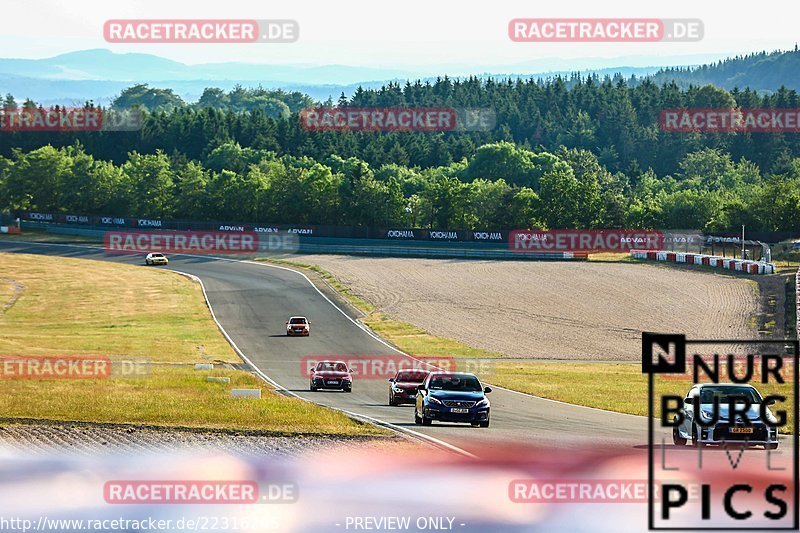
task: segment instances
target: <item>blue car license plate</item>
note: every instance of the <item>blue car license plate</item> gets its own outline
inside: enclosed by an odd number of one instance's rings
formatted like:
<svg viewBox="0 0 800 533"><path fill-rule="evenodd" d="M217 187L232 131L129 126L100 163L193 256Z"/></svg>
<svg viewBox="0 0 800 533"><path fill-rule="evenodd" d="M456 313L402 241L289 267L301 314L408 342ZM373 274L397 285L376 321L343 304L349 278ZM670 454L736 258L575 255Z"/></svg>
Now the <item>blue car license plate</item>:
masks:
<svg viewBox="0 0 800 533"><path fill-rule="evenodd" d="M469 410L465 408L451 408L451 412L454 413L464 414L469 412Z"/></svg>

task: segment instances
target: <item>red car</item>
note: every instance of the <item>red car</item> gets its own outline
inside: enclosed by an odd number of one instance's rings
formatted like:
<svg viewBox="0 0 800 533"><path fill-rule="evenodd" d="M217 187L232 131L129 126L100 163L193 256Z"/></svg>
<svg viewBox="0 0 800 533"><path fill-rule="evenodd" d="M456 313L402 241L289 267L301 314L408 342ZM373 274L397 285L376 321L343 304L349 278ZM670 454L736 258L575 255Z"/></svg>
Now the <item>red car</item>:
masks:
<svg viewBox="0 0 800 533"><path fill-rule="evenodd" d="M429 371L417 370L400 370L394 377L389 379L390 380L388 405L395 406L404 403L409 403L414 404L416 400L417 389L420 384L422 384L429 374Z"/></svg>
<svg viewBox="0 0 800 533"><path fill-rule="evenodd" d="M342 361L321 361L311 370L310 383L310 389L312 392L320 389L327 389L342 390L348 393L352 392L352 376L346 363Z"/></svg>

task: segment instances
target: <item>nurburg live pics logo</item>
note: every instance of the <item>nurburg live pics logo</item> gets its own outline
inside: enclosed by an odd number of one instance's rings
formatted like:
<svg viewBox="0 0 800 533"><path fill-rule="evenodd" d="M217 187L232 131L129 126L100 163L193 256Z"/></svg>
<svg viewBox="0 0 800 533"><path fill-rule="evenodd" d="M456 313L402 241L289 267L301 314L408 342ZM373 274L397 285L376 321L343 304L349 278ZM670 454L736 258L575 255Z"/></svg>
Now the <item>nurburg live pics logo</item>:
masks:
<svg viewBox="0 0 800 533"><path fill-rule="evenodd" d="M800 525L798 498L798 361L800 342L793 340L687 340L685 335L642 333L642 371L648 378L648 530L702 530L733 531L797 530ZM660 432L672 432L673 446L667 446L663 435L660 443L654 443L656 405L661 407L658 419ZM795 415L791 438L781 439L779 433L792 411ZM693 481L701 485L700 498L694 503L687 498L688 488ZM689 371L691 382L655 379L684 374ZM778 444L754 448L758 442L772 441L778 432ZM658 507L652 496L657 485L661 487L662 494ZM761 396L760 402L747 394L753 386ZM687 365L687 344L696 346L690 360ZM685 389L676 394L675 383L684 383ZM683 439L688 433L687 423L692 427L691 439ZM719 353L722 346L732 348L725 355ZM712 441L718 445L708 449L704 443ZM684 445L697 440L694 450ZM656 400L654 393L656 386L662 392ZM669 482L658 478L658 474L669 477ZM714 352L710 358L702 351ZM680 426L685 433L675 432ZM702 389L692 388L702 383Z"/></svg>

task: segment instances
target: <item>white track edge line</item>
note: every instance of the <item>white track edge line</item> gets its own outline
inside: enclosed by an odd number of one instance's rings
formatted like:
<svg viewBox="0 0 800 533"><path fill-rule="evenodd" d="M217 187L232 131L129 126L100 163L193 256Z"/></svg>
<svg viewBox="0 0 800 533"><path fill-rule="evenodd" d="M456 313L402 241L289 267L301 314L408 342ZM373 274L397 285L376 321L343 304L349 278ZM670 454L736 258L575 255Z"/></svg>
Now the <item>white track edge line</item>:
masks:
<svg viewBox="0 0 800 533"><path fill-rule="evenodd" d="M218 320L209 299L202 279L192 274L172 269L161 269L179 274L197 282L200 286L207 306L215 323L226 339L231 345L239 356L263 379L279 390L301 400L344 413L351 417L366 420L373 424L389 428L396 432L409 434L470 458L478 458L475 455L449 443L413 430L401 427L383 420L359 413L350 412L344 409L333 407L318 403L303 397L279 384L258 368L244 353L232 339Z"/></svg>

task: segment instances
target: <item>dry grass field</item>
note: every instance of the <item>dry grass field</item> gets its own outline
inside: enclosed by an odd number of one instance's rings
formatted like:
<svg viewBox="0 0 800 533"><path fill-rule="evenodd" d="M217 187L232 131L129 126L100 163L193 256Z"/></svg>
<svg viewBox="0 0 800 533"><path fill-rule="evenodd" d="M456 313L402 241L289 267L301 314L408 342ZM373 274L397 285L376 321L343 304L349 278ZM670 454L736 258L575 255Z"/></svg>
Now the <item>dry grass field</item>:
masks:
<svg viewBox="0 0 800 533"><path fill-rule="evenodd" d="M115 263L36 255L0 253L0 384L0 419L92 422L214 430L245 430L271 434L359 436L387 435L387 431L351 419L344 414L277 393L253 375L221 363L241 362L213 321L198 284L173 272ZM63 362L77 355L109 358L112 374L71 380L36 376L16 379L20 374L5 361L19 356L50 357ZM263 398L242 400L231 398L230 388L261 388ZM218 363L213 371L194 371L194 363ZM231 378L229 383L207 382L207 376ZM136 367L125 366L135 361Z"/></svg>
<svg viewBox="0 0 800 533"><path fill-rule="evenodd" d="M352 294L369 302L390 318L413 324L435 336L455 339L470 346L514 357L606 361L641 360L641 331L685 333L689 338L755 338L757 334L753 317L758 310L758 290L755 281L713 273L679 270L661 266L627 263L513 262L354 257L329 255L301 255L292 257L292 261L320 266L349 288Z"/></svg>

